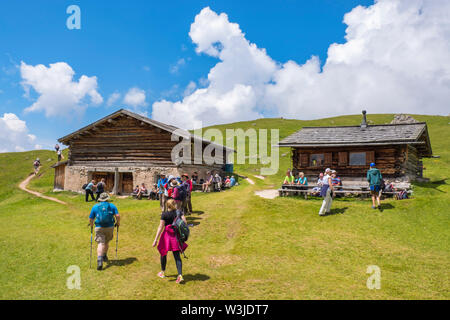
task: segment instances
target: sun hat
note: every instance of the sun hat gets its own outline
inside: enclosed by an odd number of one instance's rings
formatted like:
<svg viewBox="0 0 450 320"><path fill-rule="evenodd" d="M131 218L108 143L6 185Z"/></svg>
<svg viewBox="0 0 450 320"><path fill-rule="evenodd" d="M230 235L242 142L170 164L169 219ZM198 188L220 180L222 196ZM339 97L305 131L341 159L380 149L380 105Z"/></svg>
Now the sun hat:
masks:
<svg viewBox="0 0 450 320"><path fill-rule="evenodd" d="M336 170L331 170L331 173L336 173Z"/></svg>
<svg viewBox="0 0 450 320"><path fill-rule="evenodd" d="M174 179L174 176L173 175L169 175L168 178L169 183L172 179Z"/></svg>
<svg viewBox="0 0 450 320"><path fill-rule="evenodd" d="M373 161L371 164L370 162L370 167L375 167L375 163Z"/></svg>
<svg viewBox="0 0 450 320"><path fill-rule="evenodd" d="M330 168L326 168L325 172L331 171L331 169Z"/></svg>
<svg viewBox="0 0 450 320"><path fill-rule="evenodd" d="M102 193L99 198L98 201L100 202L104 202L109 200L110 198L110 197L108 193Z"/></svg>
<svg viewBox="0 0 450 320"><path fill-rule="evenodd" d="M171 186L173 186L174 187L179 185L178 181L175 179L171 182Z"/></svg>
<svg viewBox="0 0 450 320"><path fill-rule="evenodd" d="M181 176L181 177L185 176L185 177L189 178L189 175L187 173L183 173Z"/></svg>

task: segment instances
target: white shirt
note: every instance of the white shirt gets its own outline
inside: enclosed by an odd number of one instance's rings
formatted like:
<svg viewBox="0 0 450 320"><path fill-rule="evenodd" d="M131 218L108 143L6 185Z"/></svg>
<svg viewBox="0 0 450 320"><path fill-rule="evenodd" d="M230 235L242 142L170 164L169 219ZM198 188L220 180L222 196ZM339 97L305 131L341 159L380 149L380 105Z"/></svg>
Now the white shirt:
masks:
<svg viewBox="0 0 450 320"><path fill-rule="evenodd" d="M329 178L331 178L331 176L327 174L323 177L322 181L324 185L329 185Z"/></svg>

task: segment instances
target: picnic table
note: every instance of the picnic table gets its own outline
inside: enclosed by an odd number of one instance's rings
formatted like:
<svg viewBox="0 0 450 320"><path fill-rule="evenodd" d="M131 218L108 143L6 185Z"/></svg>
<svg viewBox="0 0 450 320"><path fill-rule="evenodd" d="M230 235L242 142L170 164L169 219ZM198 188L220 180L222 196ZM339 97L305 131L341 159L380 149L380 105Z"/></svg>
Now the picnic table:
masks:
<svg viewBox="0 0 450 320"><path fill-rule="evenodd" d="M278 188L279 195L280 197L292 195L303 195L306 200L308 196L319 196L317 192L312 190L318 185L299 185L283 184L279 190ZM367 186L350 185L348 186L335 186L333 193L336 195L347 195L345 194L366 196L370 195L370 188ZM386 195L393 196L399 191L406 190L401 188L397 188L397 190L390 192L382 192L382 195ZM410 194L412 193L411 189L406 191Z"/></svg>

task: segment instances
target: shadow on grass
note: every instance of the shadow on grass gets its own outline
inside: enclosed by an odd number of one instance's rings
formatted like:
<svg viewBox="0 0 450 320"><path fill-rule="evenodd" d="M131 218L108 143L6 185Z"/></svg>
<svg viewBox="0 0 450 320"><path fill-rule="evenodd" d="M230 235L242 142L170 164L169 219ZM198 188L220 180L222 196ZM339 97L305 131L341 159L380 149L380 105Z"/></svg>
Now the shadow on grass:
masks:
<svg viewBox="0 0 450 320"><path fill-rule="evenodd" d="M199 210L195 211L192 211L192 215L193 214L201 215L204 214L204 211L200 211Z"/></svg>
<svg viewBox="0 0 450 320"><path fill-rule="evenodd" d="M183 275L184 281L180 284L184 284L191 281L206 281L210 279L210 276L198 273L196 274L191 274ZM177 275L172 275L174 276L166 276L169 278L174 278L168 281L176 281Z"/></svg>
<svg viewBox="0 0 450 320"><path fill-rule="evenodd" d="M382 203L380 207L379 211L383 212L385 210L395 209L395 205L394 207L391 203Z"/></svg>
<svg viewBox="0 0 450 320"><path fill-rule="evenodd" d="M349 207L345 207L341 208L335 208L330 210L330 213L326 214L326 216L329 216L337 214L344 214L345 212L348 208Z"/></svg>
<svg viewBox="0 0 450 320"><path fill-rule="evenodd" d="M439 186L443 185L447 185L446 180L449 178L443 178L445 179L429 182L423 182L415 183L417 186L425 188L429 188L433 189L442 193L446 193L447 192L438 189Z"/></svg>
<svg viewBox="0 0 450 320"><path fill-rule="evenodd" d="M202 220L201 218L188 216L187 218L186 216L186 218L188 225L191 225L196 226L200 224L201 223L195 220Z"/></svg>
<svg viewBox="0 0 450 320"><path fill-rule="evenodd" d="M112 266L116 266L120 267L128 265L133 263L138 260L136 257L129 257L129 258L117 260L113 259L110 259L104 269L106 269Z"/></svg>

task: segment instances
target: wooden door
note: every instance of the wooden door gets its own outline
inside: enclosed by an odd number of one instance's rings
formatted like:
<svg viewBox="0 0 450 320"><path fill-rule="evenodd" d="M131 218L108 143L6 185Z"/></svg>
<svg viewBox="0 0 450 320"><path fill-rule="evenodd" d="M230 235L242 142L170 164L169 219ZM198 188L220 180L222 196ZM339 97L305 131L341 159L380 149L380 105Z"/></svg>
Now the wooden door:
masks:
<svg viewBox="0 0 450 320"><path fill-rule="evenodd" d="M105 179L105 192L111 193L113 189L114 185L114 173L108 172L94 172L92 175L92 179L94 179L98 184L102 178Z"/></svg>
<svg viewBox="0 0 450 320"><path fill-rule="evenodd" d="M122 173L122 177L121 181L122 181L121 187L121 191L120 192L124 194L131 194L133 191L133 177L132 173Z"/></svg>

